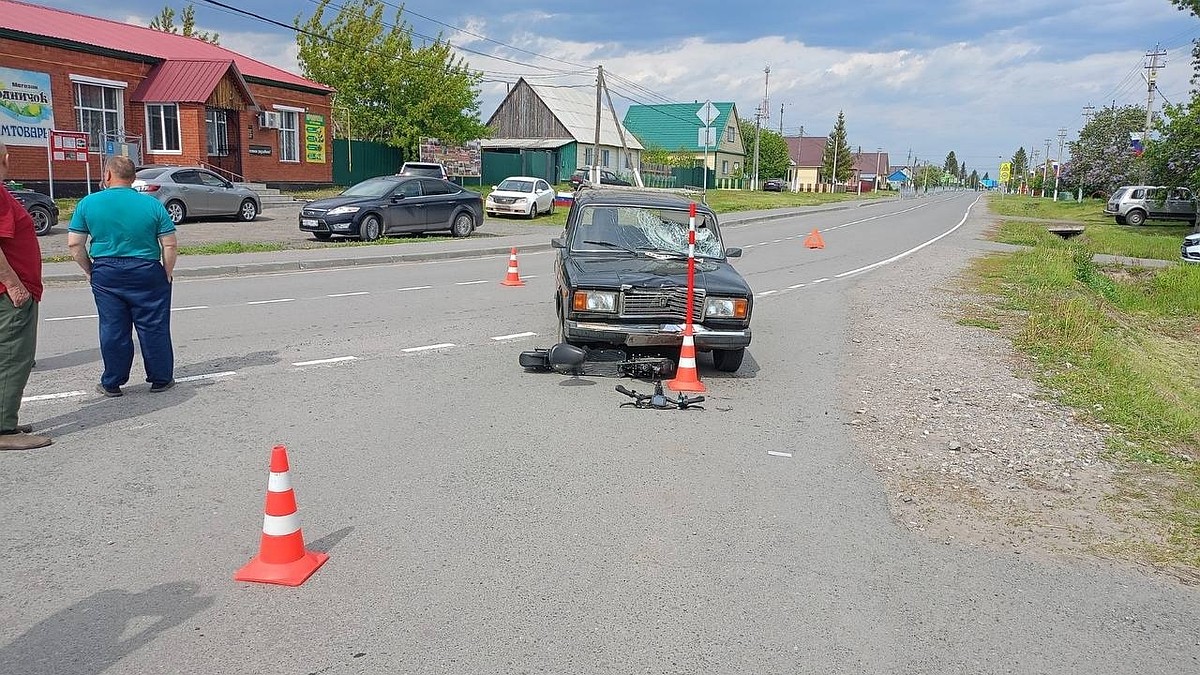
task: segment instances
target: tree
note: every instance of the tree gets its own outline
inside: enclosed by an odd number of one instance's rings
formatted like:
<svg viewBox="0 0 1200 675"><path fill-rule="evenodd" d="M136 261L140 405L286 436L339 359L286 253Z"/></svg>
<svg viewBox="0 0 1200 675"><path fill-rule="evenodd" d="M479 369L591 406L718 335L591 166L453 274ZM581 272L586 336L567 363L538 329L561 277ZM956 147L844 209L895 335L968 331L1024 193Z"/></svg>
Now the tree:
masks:
<svg viewBox="0 0 1200 675"><path fill-rule="evenodd" d="M1188 186L1195 192L1200 192L1200 94L1196 94L1188 104L1169 105L1164 107L1163 119L1158 125L1159 136L1148 143L1145 156L1155 183L1170 186Z"/></svg>
<svg viewBox="0 0 1200 675"><path fill-rule="evenodd" d="M1171 0L1172 3L1177 6L1179 10L1189 12L1196 18L1200 18L1200 0ZM1193 40L1193 74L1192 83L1200 87L1200 39Z"/></svg>
<svg viewBox="0 0 1200 675"><path fill-rule="evenodd" d="M180 34L186 37L193 37L214 44L219 44L219 34L206 32L197 30L195 20L195 8L191 3L184 7L182 14L182 26L178 27L174 25L175 11L169 6L164 6L160 13L149 24L150 28L164 32L175 34Z"/></svg>
<svg viewBox="0 0 1200 675"><path fill-rule="evenodd" d="M790 165L789 149L786 142L781 135L763 126L759 140L759 177L763 180L771 178L787 178ZM749 171L753 171L753 143L758 131L753 122L741 120L739 130L747 148L746 166Z"/></svg>
<svg viewBox="0 0 1200 675"><path fill-rule="evenodd" d="M410 156L417 156L421 139L436 138L447 143L460 143L487 136L489 130L480 120L479 86L482 75L469 67L440 36L430 44L414 47L412 29L402 18L402 8L397 10L394 24L385 22L383 0L348 0L340 5L320 0L311 18L296 17L298 57L305 76L335 89L334 108L343 108L352 122L355 136L401 148ZM325 15L331 4L339 8L337 16L326 22ZM342 129L335 126L335 133L344 134Z"/></svg>
<svg viewBox="0 0 1200 675"><path fill-rule="evenodd" d="M1026 173L1028 165L1028 156L1024 147L1020 147L1011 160L1011 169L1010 188L1014 189L1020 186Z"/></svg>
<svg viewBox="0 0 1200 675"><path fill-rule="evenodd" d="M950 151L946 157L943 167L944 172L953 176L957 176L959 172L959 165L954 151Z"/></svg>
<svg viewBox="0 0 1200 675"><path fill-rule="evenodd" d="M1138 106L1125 106L1117 108L1102 108L1082 129L1077 140L1068 143L1071 158L1070 169L1071 185L1082 189L1085 194L1109 194L1119 186L1142 182L1144 175L1145 161L1132 152L1130 144L1130 133L1143 133L1145 122L1145 109Z"/></svg>
<svg viewBox="0 0 1200 675"><path fill-rule="evenodd" d="M958 173L959 181L966 181L968 177L967 172L967 168L964 160L962 162Z"/></svg>
<svg viewBox="0 0 1200 675"><path fill-rule="evenodd" d="M844 111L839 111L835 125L827 139L825 146L821 172L823 180L829 180L835 184L842 184L853 175L853 161L852 152L847 141Z"/></svg>
<svg viewBox="0 0 1200 675"><path fill-rule="evenodd" d="M976 170L972 170L972 171L967 179L967 185L972 189L978 189L980 186L980 178Z"/></svg>

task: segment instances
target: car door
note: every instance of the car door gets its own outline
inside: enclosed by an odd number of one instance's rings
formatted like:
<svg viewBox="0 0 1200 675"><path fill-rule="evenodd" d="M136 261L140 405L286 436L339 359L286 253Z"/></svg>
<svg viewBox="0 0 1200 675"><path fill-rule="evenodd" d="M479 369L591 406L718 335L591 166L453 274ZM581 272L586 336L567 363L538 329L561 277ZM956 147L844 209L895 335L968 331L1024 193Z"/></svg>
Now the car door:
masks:
<svg viewBox="0 0 1200 675"><path fill-rule="evenodd" d="M1171 199L1168 204L1168 209L1173 217L1188 219L1196 214L1196 203L1190 192L1187 188L1177 188L1172 191Z"/></svg>
<svg viewBox="0 0 1200 675"><path fill-rule="evenodd" d="M537 207L538 211L544 212L549 210L553 203L555 195L554 191L545 180L538 180L535 185L535 192L537 203Z"/></svg>
<svg viewBox="0 0 1200 675"><path fill-rule="evenodd" d="M194 169L184 169L176 171L171 175L171 179L175 186L174 191L175 195L184 205L188 216L210 215L214 213L214 208L210 194L202 182L198 171Z"/></svg>
<svg viewBox="0 0 1200 675"><path fill-rule="evenodd" d="M241 202L241 197L233 188L232 184L213 173L199 169L197 172L210 201L214 215L233 215L238 212Z"/></svg>
<svg viewBox="0 0 1200 675"><path fill-rule="evenodd" d="M400 182L389 194L385 199L382 210L384 212L383 225L384 233L412 232L422 230L425 221L423 197L420 179L412 178Z"/></svg>
<svg viewBox="0 0 1200 675"><path fill-rule="evenodd" d="M450 219L456 205L456 201L454 197L460 189L457 185L438 179L426 179L421 180L425 203L425 215L424 229L438 229L449 228Z"/></svg>

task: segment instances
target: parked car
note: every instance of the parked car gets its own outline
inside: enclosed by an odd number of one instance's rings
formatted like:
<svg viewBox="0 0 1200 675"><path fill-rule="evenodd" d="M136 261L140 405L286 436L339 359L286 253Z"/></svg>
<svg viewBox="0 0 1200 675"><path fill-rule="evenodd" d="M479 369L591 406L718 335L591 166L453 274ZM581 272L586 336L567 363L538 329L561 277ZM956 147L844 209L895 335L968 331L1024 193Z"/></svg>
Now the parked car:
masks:
<svg viewBox="0 0 1200 675"><path fill-rule="evenodd" d="M33 220L36 236L43 236L49 233L58 222L59 210L54 201L46 195L28 189L13 189L5 186L18 202L22 204Z"/></svg>
<svg viewBox="0 0 1200 675"><path fill-rule="evenodd" d="M773 178L764 181L762 188L765 191L783 192L786 188L786 183L783 179Z"/></svg>
<svg viewBox="0 0 1200 675"><path fill-rule="evenodd" d="M373 241L392 234L447 230L455 237L467 237L484 222L481 194L444 180L435 178L402 176L381 176L361 182L348 188L338 196L309 202L301 210L299 216L299 230L310 232L319 240L328 240L334 235L356 237L363 241Z"/></svg>
<svg viewBox="0 0 1200 675"><path fill-rule="evenodd" d="M1114 216L1117 223L1123 225L1141 226L1147 219L1187 221L1194 226L1197 221L1197 199L1187 188L1137 185L1119 187L1109 198L1104 211L1105 214Z"/></svg>
<svg viewBox="0 0 1200 675"><path fill-rule="evenodd" d="M517 176L504 179L488 196L485 203L485 210L488 215L511 214L523 215L531 219L542 213L554 214L556 192L544 179Z"/></svg>
<svg viewBox="0 0 1200 675"><path fill-rule="evenodd" d="M178 224L186 219L205 216L235 217L243 221L254 221L261 211L261 202L257 193L243 185L237 185L202 167L160 167L150 166L137 171L132 185L134 189L157 198L163 204L174 223Z"/></svg>
<svg viewBox="0 0 1200 675"><path fill-rule="evenodd" d="M406 176L421 176L437 178L444 180L448 180L449 176L443 164L428 162L405 162L401 168L397 175Z"/></svg>
<svg viewBox="0 0 1200 675"><path fill-rule="evenodd" d="M1200 263L1200 233L1195 233L1185 236L1181 249L1181 260L1193 263Z"/></svg>
<svg viewBox="0 0 1200 675"><path fill-rule="evenodd" d="M687 259L689 232L689 201L674 194L590 189L580 192L570 210L564 235L551 241L557 251L555 301L561 341L581 345L617 345L633 348L679 348L688 311L692 316L696 349L711 352L716 368L730 373L739 369L751 339L750 322L754 298L749 285L728 260L741 255L741 248L724 248L716 215L704 205L697 208L696 269L692 308L687 307Z"/></svg>
<svg viewBox="0 0 1200 675"><path fill-rule="evenodd" d="M621 178L613 172L607 169L600 169L600 185L628 186L632 184ZM570 185L575 189L579 189L580 185L590 180L590 167L581 167L574 172L569 180Z"/></svg>

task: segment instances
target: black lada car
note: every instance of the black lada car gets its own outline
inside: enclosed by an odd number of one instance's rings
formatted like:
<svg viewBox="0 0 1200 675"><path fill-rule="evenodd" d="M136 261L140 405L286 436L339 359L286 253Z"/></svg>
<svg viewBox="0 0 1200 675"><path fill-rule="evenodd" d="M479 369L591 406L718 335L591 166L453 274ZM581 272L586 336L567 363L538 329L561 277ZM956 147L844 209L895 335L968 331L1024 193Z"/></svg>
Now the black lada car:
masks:
<svg viewBox="0 0 1200 675"><path fill-rule="evenodd" d="M569 214L564 235L551 241L558 251L556 304L562 341L584 345L616 345L632 348L676 347L681 345L686 315L689 201L675 194L611 189L585 189L578 193ZM697 208L695 279L692 312L694 340L698 351L711 351L717 369L731 373L739 368L751 339L750 322L754 297L749 285L727 260L741 255L741 249L724 247L715 213L702 205Z"/></svg>

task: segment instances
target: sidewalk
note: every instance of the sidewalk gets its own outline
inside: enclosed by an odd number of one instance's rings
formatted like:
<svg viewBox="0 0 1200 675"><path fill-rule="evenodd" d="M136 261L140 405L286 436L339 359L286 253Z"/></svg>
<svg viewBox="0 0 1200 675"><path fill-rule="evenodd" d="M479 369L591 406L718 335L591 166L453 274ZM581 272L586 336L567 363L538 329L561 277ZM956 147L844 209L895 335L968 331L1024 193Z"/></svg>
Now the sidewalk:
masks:
<svg viewBox="0 0 1200 675"><path fill-rule="evenodd" d="M560 227L488 220L480 230L481 235L459 240L285 250L272 252L192 256L179 256L174 273L179 277L210 277L344 267L381 265L409 262L507 255L513 247L525 252L550 249L550 239L561 234ZM776 220L819 213L845 210L896 201L891 198L850 201L827 205L719 214L720 222L724 227ZM74 262L46 263L43 267L43 280L47 283L63 283L84 281L83 274Z"/></svg>

